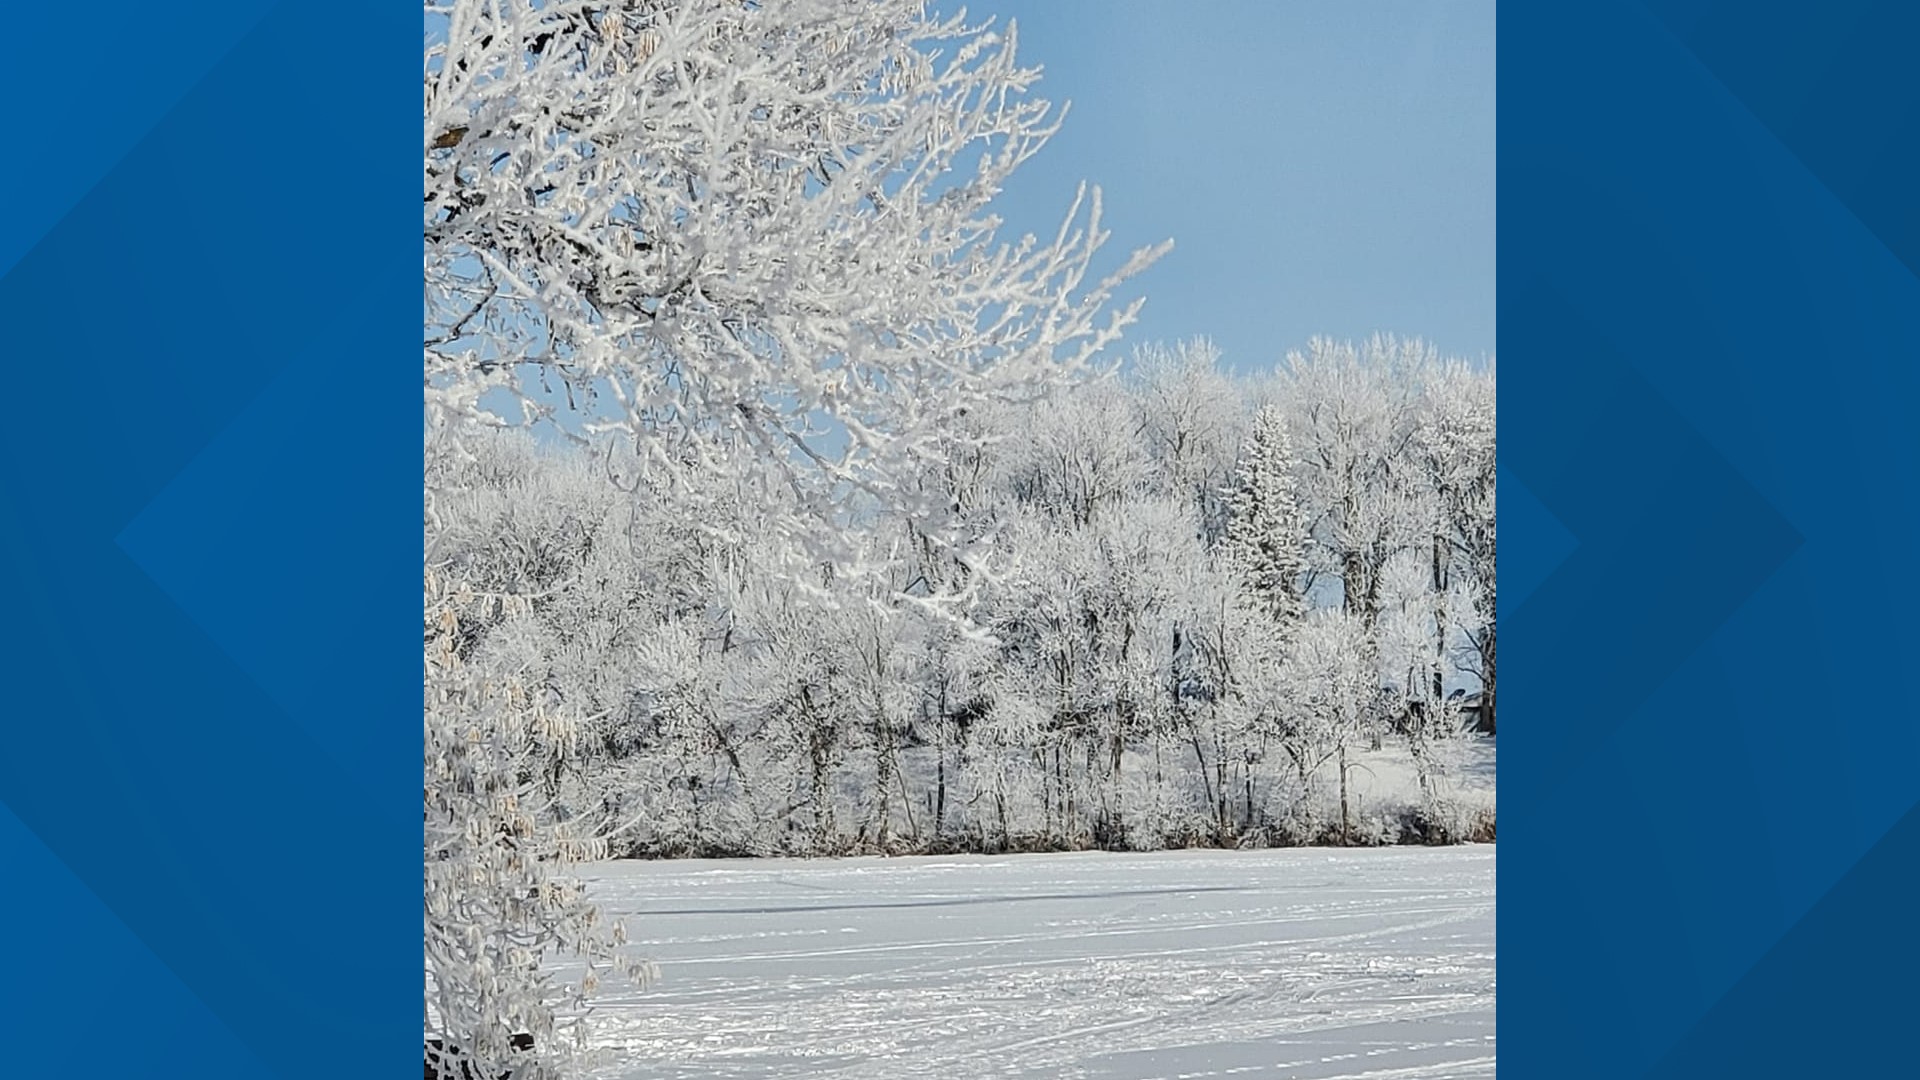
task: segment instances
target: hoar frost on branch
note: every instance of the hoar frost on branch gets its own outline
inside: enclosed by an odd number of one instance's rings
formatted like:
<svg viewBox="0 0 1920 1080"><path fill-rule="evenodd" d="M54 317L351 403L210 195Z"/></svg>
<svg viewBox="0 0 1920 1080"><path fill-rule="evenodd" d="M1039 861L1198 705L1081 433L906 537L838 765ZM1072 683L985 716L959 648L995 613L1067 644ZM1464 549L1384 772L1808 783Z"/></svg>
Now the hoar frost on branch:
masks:
<svg viewBox="0 0 1920 1080"><path fill-rule="evenodd" d="M578 883L555 874L557 865L606 855L604 838L543 820L544 791L533 775L541 746L565 745L576 737L577 723L543 685L537 657L507 657L504 662L468 664L457 643L471 630L467 623L526 614L525 598L478 593L427 572L427 640L425 762L425 929L427 1025L440 1034L439 1053L428 1056L447 1075L500 1075L511 1066L525 1080L554 1076L564 1056L556 1038L569 1033L603 969L618 968L641 985L652 975L650 965L620 955L625 933L618 925L604 926ZM542 969L542 959L557 951L572 951L589 963L584 980L564 985ZM482 646L481 652L514 651L512 635L498 633ZM511 1042L520 1033L534 1035L535 1050L523 1053ZM556 1022L556 1011L572 1008L574 1020Z"/></svg>
<svg viewBox="0 0 1920 1080"><path fill-rule="evenodd" d="M854 553L809 521L827 520L856 493L929 520L945 509L901 481L913 462L950 452L955 414L982 401L1029 396L1081 369L1132 320L1139 302L1102 314L1114 288L1165 249L1141 250L1105 280L1088 281L1090 263L1104 239L1098 191L1082 196L1051 242L999 242L989 201L1058 127L1048 102L1027 96L1038 72L1015 64L1014 33L932 16L918 0L678 0L667 2L472 0L428 6L444 30L427 50L425 141L426 397L437 422L552 418L556 395L595 418L590 428L626 435L656 467L727 470L731 447L746 446L770 463L797 512L783 530L814 559L846 563Z"/></svg>

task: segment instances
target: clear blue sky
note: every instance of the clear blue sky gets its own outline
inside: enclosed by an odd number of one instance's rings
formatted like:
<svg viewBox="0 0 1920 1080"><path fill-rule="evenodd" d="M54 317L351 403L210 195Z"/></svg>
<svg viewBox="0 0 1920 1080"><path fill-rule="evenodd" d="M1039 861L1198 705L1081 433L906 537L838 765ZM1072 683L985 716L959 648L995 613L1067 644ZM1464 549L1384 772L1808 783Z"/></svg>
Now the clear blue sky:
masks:
<svg viewBox="0 0 1920 1080"><path fill-rule="evenodd" d="M1011 233L1051 235L1081 178L1103 187L1113 255L1171 236L1177 247L1135 284L1149 299L1128 343L1211 335L1235 369L1263 369L1316 333L1354 339L1376 331L1423 336L1450 354L1479 359L1495 352L1495 7L1491 0L1370 0L1366 2L1215 0L986 0L967 4L970 16L1018 20L1022 62L1045 67L1038 95L1073 104L1064 129L1014 179L1000 201Z"/></svg>

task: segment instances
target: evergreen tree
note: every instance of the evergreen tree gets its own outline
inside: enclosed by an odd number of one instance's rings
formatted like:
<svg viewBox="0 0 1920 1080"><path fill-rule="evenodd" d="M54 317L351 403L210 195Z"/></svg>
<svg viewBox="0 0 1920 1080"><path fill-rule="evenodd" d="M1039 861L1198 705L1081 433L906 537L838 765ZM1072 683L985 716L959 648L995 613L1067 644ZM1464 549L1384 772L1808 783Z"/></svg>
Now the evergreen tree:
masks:
<svg viewBox="0 0 1920 1080"><path fill-rule="evenodd" d="M1297 620L1304 609L1299 587L1304 567L1305 535L1297 502L1291 445L1281 411L1272 405L1261 408L1238 467L1231 502L1231 516L1225 536L1226 551L1240 573L1246 587L1264 611L1283 624Z"/></svg>

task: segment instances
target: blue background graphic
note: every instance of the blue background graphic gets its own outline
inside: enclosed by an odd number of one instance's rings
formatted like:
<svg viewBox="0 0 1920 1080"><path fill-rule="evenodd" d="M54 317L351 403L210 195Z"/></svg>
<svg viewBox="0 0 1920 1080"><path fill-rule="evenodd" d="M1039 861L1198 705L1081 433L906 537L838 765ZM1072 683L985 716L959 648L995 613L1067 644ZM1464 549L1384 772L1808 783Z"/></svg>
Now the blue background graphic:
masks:
<svg viewBox="0 0 1920 1080"><path fill-rule="evenodd" d="M401 4L234 1L183 5L11 5L0 85L12 107L0 225L0 321L13 404L0 431L0 542L10 634L0 653L0 957L0 1071L9 1076L288 1077L411 1075L417 951L415 603L418 423L414 358L412 103L417 101L416 15Z"/></svg>
<svg viewBox="0 0 1920 1080"><path fill-rule="evenodd" d="M1920 349L1920 88L1907 53L1920 35L1920 10L1898 3L1793 4L1655 3L1502 6L1499 57L1502 571L1504 648L1500 969L1501 1074L1511 1077L1916 1076L1909 1045L1920 854L1920 732L1909 675L1916 646L1916 370Z"/></svg>

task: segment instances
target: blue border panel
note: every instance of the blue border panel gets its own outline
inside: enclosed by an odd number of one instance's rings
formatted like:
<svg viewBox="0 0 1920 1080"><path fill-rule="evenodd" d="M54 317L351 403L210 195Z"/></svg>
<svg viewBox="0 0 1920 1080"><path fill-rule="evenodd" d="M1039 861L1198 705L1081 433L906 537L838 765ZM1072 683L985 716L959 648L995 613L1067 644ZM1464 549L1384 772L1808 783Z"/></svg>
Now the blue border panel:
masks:
<svg viewBox="0 0 1920 1080"><path fill-rule="evenodd" d="M1662 1L1502 7L1499 136L1502 381L1501 481L1508 509L1502 540L1522 594L1504 597L1501 1070L1508 1077L1913 1076L1908 980L1920 950L1913 895L1920 878L1920 734L1908 673L1920 648L1920 491L1920 374L1920 88L1908 53L1920 34L1920 6L1896 3L1769 4Z"/></svg>
<svg viewBox="0 0 1920 1080"><path fill-rule="evenodd" d="M0 314L12 402L0 431L0 553L10 630L0 666L0 925L11 938L0 966L0 1037L8 1076L334 1077L410 1073L416 984L415 617L418 416L414 361L412 102L417 100L416 14L402 4L227 1L174 6L113 0L85 7L28 4L8 13L9 60L0 79L14 112L0 216Z"/></svg>

